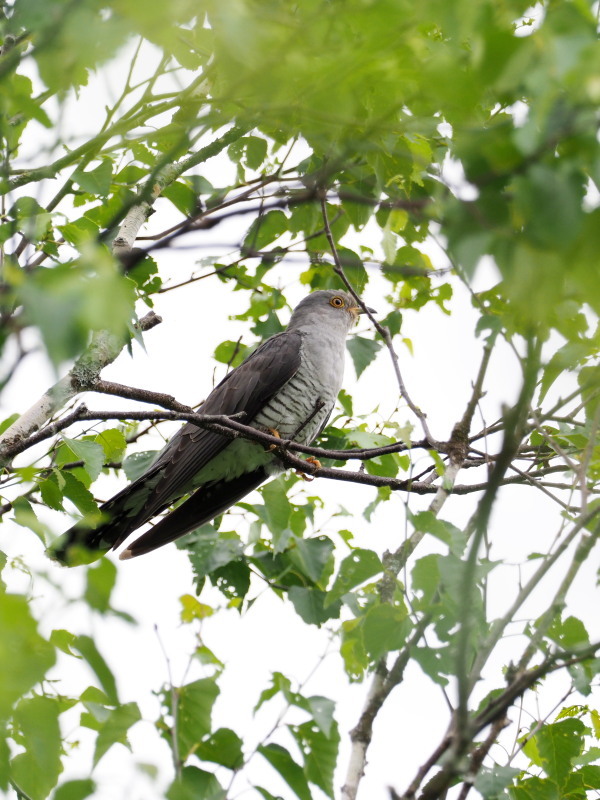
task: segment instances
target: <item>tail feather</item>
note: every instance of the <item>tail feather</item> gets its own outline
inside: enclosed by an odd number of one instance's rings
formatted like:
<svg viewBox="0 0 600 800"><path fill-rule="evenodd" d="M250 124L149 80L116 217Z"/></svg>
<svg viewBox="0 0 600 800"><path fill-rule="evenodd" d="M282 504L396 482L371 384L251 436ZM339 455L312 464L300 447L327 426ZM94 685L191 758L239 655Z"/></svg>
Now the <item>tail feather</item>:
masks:
<svg viewBox="0 0 600 800"><path fill-rule="evenodd" d="M197 490L183 503L131 544L119 555L122 560L145 554L199 527L225 511L243 497L264 482L268 476L265 468L261 467L254 471L246 473L232 480L222 480L212 484L207 484Z"/></svg>
<svg viewBox="0 0 600 800"><path fill-rule="evenodd" d="M167 507L157 508L149 502L153 487L146 481L137 485L132 484L100 507L102 518L93 522L79 521L59 537L47 551L51 558L66 566L74 566L93 562L110 550L118 547L129 535ZM183 503L136 540L119 556L124 559L144 554L172 541L219 515L266 480L268 476L263 467L228 481L220 481L200 487Z"/></svg>
<svg viewBox="0 0 600 800"><path fill-rule="evenodd" d="M66 566L74 566L95 561L109 550L118 546L135 530L164 509L151 507L148 501L154 487L147 481L140 481L139 484L131 484L100 507L100 516L92 520L81 520L66 531L46 551L51 558Z"/></svg>

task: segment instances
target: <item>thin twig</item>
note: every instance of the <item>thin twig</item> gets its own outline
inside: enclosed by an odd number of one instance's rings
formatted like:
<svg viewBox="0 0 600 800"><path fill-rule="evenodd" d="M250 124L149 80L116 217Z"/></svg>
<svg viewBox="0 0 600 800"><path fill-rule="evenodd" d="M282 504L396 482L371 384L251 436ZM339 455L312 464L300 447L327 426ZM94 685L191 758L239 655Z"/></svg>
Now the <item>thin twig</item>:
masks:
<svg viewBox="0 0 600 800"><path fill-rule="evenodd" d="M171 729L171 746L174 768L177 780L181 778L182 764L179 751L178 734L178 714L179 696L173 681L171 666L169 658L159 632L158 625L154 623L154 631L164 658L166 665L171 703L171 711L173 722Z"/></svg>
<svg viewBox="0 0 600 800"><path fill-rule="evenodd" d="M326 199L326 195L322 195L320 200L326 237L329 244L334 262L333 270L339 277L355 300L370 320L386 345L391 358L400 394L410 409L418 418L424 433L425 438L434 449L438 443L431 435L426 418L426 414L414 404L408 393L401 374L398 356L393 345L391 334L388 328L380 324L359 296L346 275L336 247L328 217Z"/></svg>

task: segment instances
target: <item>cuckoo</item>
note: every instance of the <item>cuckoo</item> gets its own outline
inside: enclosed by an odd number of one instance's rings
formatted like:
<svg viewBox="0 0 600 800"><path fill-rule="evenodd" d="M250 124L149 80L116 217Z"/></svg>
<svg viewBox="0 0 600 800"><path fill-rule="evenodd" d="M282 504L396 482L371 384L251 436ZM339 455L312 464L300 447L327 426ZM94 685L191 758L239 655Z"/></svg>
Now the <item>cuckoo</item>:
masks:
<svg viewBox="0 0 600 800"><path fill-rule="evenodd" d="M51 547L50 557L69 565L93 560L108 550L118 548L128 536L188 494L188 498L131 543L120 555L121 560L144 554L172 541L218 516L270 477L285 469L273 449L241 437L234 439L187 422L174 436L142 475L100 507L101 520L90 525L83 520L65 532ZM262 431L270 431L282 438L305 444L311 443L324 427L332 412L343 378L346 336L362 310L351 296L343 291L318 290L305 297L294 310L287 328L267 340L218 384L198 410L198 414L217 415L241 414L240 421Z"/></svg>

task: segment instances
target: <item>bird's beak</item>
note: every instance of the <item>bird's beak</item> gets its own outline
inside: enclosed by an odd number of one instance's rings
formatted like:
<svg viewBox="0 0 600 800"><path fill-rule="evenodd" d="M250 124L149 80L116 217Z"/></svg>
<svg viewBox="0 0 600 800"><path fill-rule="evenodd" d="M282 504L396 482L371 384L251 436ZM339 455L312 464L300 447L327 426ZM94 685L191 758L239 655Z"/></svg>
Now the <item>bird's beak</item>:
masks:
<svg viewBox="0 0 600 800"><path fill-rule="evenodd" d="M365 310L359 306L354 306L349 309L355 318L358 319L358 316L365 313L376 314L377 312L373 309L369 307L365 307Z"/></svg>

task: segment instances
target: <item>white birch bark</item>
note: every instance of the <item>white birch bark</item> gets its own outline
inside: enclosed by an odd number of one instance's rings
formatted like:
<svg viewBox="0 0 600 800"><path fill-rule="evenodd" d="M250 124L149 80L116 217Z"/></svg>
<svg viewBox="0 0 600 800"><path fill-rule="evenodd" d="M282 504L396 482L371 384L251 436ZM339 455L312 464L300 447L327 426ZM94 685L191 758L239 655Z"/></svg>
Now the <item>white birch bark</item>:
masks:
<svg viewBox="0 0 600 800"><path fill-rule="evenodd" d="M6 454L16 444L21 442L30 435L38 430L71 399L81 392L92 388L102 369L115 360L125 345L125 340L106 331L99 331L93 337L91 344L85 352L75 363L69 372L49 389L0 436L0 465L6 461ZM152 311L138 323L141 330L147 330L161 321Z"/></svg>

